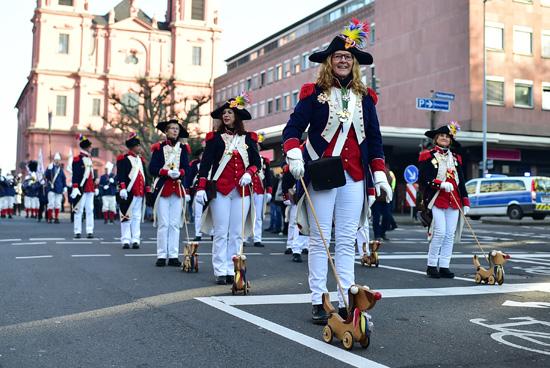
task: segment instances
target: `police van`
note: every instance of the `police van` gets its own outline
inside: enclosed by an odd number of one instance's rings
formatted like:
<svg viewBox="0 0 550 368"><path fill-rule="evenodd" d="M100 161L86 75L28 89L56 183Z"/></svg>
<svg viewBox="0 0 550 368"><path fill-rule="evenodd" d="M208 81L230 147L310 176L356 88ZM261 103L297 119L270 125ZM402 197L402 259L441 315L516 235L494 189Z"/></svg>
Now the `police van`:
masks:
<svg viewBox="0 0 550 368"><path fill-rule="evenodd" d="M475 220L485 216L507 216L511 219L520 219L526 216L530 216L536 220L543 220L546 215L550 214L550 177L534 176L510 176L489 174L484 178L478 178L469 180L466 184L466 188L468 193L471 204L471 209L469 213L469 217Z"/></svg>

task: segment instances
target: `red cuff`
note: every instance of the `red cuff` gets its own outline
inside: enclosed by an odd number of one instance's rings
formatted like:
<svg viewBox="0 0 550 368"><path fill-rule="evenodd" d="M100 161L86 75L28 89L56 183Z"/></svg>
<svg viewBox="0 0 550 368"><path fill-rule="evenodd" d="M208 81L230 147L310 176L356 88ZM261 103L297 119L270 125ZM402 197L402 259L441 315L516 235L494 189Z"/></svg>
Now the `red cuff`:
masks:
<svg viewBox="0 0 550 368"><path fill-rule="evenodd" d="M162 176L168 176L168 170L166 169L162 169L159 171L159 175Z"/></svg>
<svg viewBox="0 0 550 368"><path fill-rule="evenodd" d="M442 181L438 179L434 179L431 184L433 186L437 188L439 188L442 182Z"/></svg>
<svg viewBox="0 0 550 368"><path fill-rule="evenodd" d="M283 149L285 153L294 148L299 148L300 146L300 140L297 138L290 138L286 140L283 145Z"/></svg>
<svg viewBox="0 0 550 368"><path fill-rule="evenodd" d="M146 186L145 188L145 192L147 193L151 193L151 187L150 186Z"/></svg>
<svg viewBox="0 0 550 368"><path fill-rule="evenodd" d="M126 186L124 182L121 182L119 185L120 189L126 189Z"/></svg>
<svg viewBox="0 0 550 368"><path fill-rule="evenodd" d="M289 194L287 193L283 193L283 199L286 200L290 200Z"/></svg>
<svg viewBox="0 0 550 368"><path fill-rule="evenodd" d="M78 188L78 184L77 183L73 183L72 186L74 188Z"/></svg>
<svg viewBox="0 0 550 368"><path fill-rule="evenodd" d="M258 171L258 168L256 166L252 165L248 167L246 171L247 172L252 176Z"/></svg>
<svg viewBox="0 0 550 368"><path fill-rule="evenodd" d="M385 163L384 159L380 158L376 158L370 161L370 167L372 172L379 171L384 171L385 173Z"/></svg>
<svg viewBox="0 0 550 368"><path fill-rule="evenodd" d="M206 188L207 180L206 178L202 177L198 179L197 190L204 190Z"/></svg>
<svg viewBox="0 0 550 368"><path fill-rule="evenodd" d="M185 174L185 170L184 169L180 169L179 172L180 172L180 176L183 177Z"/></svg>
<svg viewBox="0 0 550 368"><path fill-rule="evenodd" d="M272 187L267 187L266 189L266 193L271 194L272 194Z"/></svg>
<svg viewBox="0 0 550 368"><path fill-rule="evenodd" d="M470 201L468 197L464 197L462 200L463 206L467 206L470 207Z"/></svg>
<svg viewBox="0 0 550 368"><path fill-rule="evenodd" d="M367 191L368 196L375 196L375 188L368 188Z"/></svg>

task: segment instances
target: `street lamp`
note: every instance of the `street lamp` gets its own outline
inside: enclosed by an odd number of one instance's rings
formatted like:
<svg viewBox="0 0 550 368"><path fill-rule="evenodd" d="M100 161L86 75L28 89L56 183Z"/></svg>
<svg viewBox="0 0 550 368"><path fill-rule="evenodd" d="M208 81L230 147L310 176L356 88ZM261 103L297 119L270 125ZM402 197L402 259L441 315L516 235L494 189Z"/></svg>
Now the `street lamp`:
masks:
<svg viewBox="0 0 550 368"><path fill-rule="evenodd" d="M487 174L487 93L486 70L486 44L485 46L486 30L485 22L486 14L486 2L489 0L483 0L483 60L483 94L482 117L482 178Z"/></svg>

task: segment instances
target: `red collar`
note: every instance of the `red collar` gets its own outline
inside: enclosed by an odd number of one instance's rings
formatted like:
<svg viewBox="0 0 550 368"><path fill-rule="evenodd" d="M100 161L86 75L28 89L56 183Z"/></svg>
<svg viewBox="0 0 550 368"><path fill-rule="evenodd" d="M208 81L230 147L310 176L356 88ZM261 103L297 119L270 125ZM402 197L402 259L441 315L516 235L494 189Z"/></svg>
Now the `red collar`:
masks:
<svg viewBox="0 0 550 368"><path fill-rule="evenodd" d="M171 140L167 139L165 141L166 145L168 145L174 147L175 145L178 141L176 139L175 143L172 144Z"/></svg>
<svg viewBox="0 0 550 368"><path fill-rule="evenodd" d="M434 148L435 151L439 153L444 154L451 151L449 150L451 149L448 149L446 150L441 147L436 145Z"/></svg>
<svg viewBox="0 0 550 368"><path fill-rule="evenodd" d="M130 156L137 157L137 155L131 151L128 151L127 155L128 154Z"/></svg>
<svg viewBox="0 0 550 368"><path fill-rule="evenodd" d="M84 156L89 157L90 155L91 154L85 151L81 150L80 153L81 154Z"/></svg>

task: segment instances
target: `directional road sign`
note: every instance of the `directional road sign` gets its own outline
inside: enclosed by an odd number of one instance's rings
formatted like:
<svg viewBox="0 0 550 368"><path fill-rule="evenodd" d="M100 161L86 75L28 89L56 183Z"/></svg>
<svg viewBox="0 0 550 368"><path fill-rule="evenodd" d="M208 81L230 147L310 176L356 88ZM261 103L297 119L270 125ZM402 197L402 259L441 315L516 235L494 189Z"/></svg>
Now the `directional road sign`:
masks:
<svg viewBox="0 0 550 368"><path fill-rule="evenodd" d="M408 166L407 166L404 172L404 178L406 182L411 184L416 182L418 179L419 173L418 168L414 165L410 165Z"/></svg>
<svg viewBox="0 0 550 368"><path fill-rule="evenodd" d="M455 94L446 92L445 92L438 91L433 94L433 97L437 99L441 99L453 101L455 100Z"/></svg>
<svg viewBox="0 0 550 368"><path fill-rule="evenodd" d="M450 112L450 100L442 100L426 98L416 98L416 109L422 110L439 111Z"/></svg>

